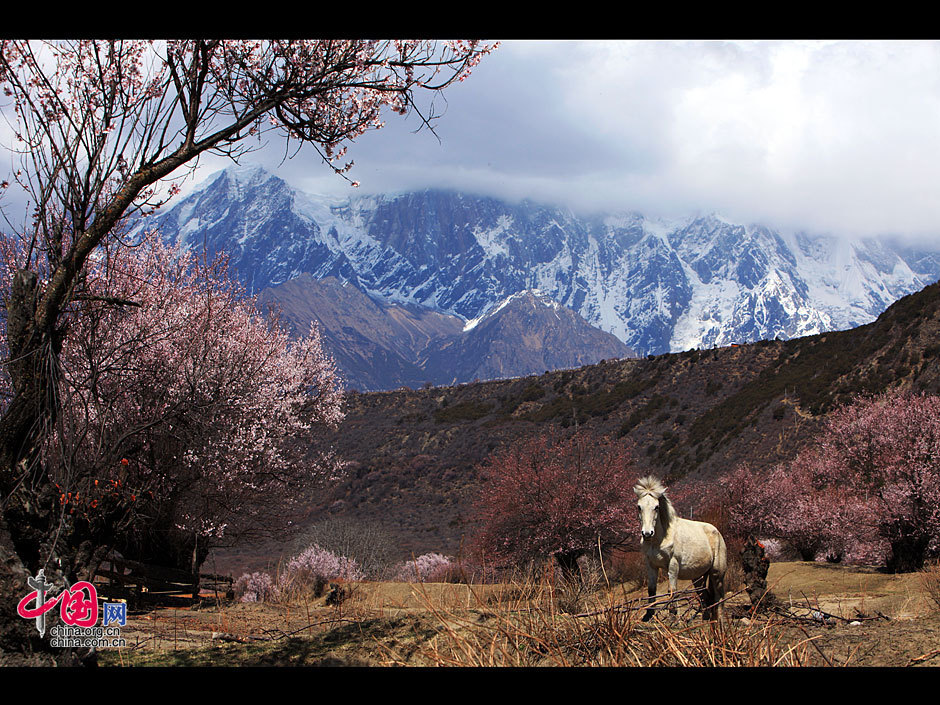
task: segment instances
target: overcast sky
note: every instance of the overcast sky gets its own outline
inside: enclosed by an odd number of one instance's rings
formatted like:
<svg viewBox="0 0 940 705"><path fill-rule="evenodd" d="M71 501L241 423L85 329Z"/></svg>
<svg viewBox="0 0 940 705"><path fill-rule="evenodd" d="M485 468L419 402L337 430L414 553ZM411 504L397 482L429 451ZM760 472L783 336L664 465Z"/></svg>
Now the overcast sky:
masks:
<svg viewBox="0 0 940 705"><path fill-rule="evenodd" d="M915 41L779 41L757 42L685 41L536 41L506 41L478 66L471 78L446 92L446 112L436 125L440 142L427 131L413 135L417 123L389 115L386 127L361 137L348 153L357 161L350 178L360 181L362 193L438 185L458 187L500 196L566 203L577 209L631 210L667 216L713 210L732 218L812 231L854 235L892 233L931 237L940 247L940 43ZM278 167L279 152L264 161L297 188L324 193L348 193L352 188L310 158L297 158Z"/></svg>
<svg viewBox="0 0 940 705"><path fill-rule="evenodd" d="M917 41L743 41L532 41L506 41L479 65L470 78L446 91L446 112L436 125L441 142L427 130L413 135L417 122L389 114L385 128L362 136L348 151L357 164L348 176L361 183L360 192L391 191L430 186L450 186L499 196L568 204L576 209L637 210L646 214L671 216L715 211L737 220L846 235L903 234L929 238L940 247L940 43ZM340 195L355 192L307 151L280 166L282 146L272 142L270 151L254 158L301 190ZM226 164L207 158L200 169L200 178Z"/></svg>

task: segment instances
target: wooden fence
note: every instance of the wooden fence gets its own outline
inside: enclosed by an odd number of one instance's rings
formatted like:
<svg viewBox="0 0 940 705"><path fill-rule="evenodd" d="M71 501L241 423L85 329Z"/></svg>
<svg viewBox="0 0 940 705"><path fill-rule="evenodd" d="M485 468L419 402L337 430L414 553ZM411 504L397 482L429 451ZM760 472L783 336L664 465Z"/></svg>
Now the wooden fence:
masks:
<svg viewBox="0 0 940 705"><path fill-rule="evenodd" d="M112 556L104 560L96 572L96 588L99 595L104 598L126 600L132 608L151 606L190 606L201 599L212 598L217 599L232 598L233 577L206 573L200 573L197 577L187 571L151 565Z"/></svg>

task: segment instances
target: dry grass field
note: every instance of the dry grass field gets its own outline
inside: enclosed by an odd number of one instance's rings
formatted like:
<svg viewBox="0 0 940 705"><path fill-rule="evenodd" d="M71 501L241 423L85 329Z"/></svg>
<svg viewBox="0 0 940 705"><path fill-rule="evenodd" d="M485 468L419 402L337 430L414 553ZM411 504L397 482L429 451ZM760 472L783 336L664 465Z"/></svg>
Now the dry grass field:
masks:
<svg viewBox="0 0 940 705"><path fill-rule="evenodd" d="M102 666L301 666L322 665L383 666L645 666L650 665L697 666L940 666L940 608L929 596L923 573L889 575L858 567L794 562L772 564L768 579L779 606L774 612L750 613L746 594L738 593L729 598L721 626L702 622L694 595L679 598L675 615L664 609L650 622L641 622L643 591L634 585L607 586L576 596L540 582L526 581L495 585L356 583L345 586L351 595L339 606L325 606L324 600L302 595L288 604L258 603L217 604L194 609L163 609L131 616L122 632L127 647L101 652Z"/></svg>

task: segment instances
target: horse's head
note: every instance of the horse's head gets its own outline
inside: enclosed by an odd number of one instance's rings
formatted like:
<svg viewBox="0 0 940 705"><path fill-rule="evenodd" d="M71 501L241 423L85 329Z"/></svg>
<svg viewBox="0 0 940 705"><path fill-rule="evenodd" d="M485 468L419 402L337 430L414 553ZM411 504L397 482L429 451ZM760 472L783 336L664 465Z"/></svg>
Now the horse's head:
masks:
<svg viewBox="0 0 940 705"><path fill-rule="evenodd" d="M641 535L644 540L652 538L656 531L657 522L660 521L661 501L665 493L665 488L658 479L650 476L640 479L633 488L638 498L638 507Z"/></svg>

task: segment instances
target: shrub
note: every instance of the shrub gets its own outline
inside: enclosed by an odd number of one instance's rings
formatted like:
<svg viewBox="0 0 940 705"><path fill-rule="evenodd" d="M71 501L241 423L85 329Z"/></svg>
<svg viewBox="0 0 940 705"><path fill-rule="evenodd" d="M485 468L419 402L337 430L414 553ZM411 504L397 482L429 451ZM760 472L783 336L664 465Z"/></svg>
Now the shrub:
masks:
<svg viewBox="0 0 940 705"><path fill-rule="evenodd" d="M275 583L269 574L264 572L255 572L250 574L246 572L235 581L234 588L235 598L242 602L262 602L271 600L276 596Z"/></svg>
<svg viewBox="0 0 940 705"><path fill-rule="evenodd" d="M394 574L393 580L403 582L455 582L455 571L457 567L450 557L437 553L430 552L399 565Z"/></svg>
<svg viewBox="0 0 940 705"><path fill-rule="evenodd" d="M724 495L720 500L738 533L785 540L807 561L821 556L833 561L883 562L891 572L918 571L928 559L940 553L940 397L895 391L870 399L860 399L833 412L823 433L792 461L760 474L744 466L722 479Z"/></svg>
<svg viewBox="0 0 940 705"><path fill-rule="evenodd" d="M361 580L365 576L356 561L334 553L314 544L296 556L290 559L285 570L278 576L277 589L279 596L284 597L296 591L312 588L316 597L321 596L327 583L334 580Z"/></svg>
<svg viewBox="0 0 940 705"><path fill-rule="evenodd" d="M890 544L889 570L900 572L919 570L927 558L940 554L940 412L940 397L901 392L892 392L873 399L863 399L834 413L821 445L826 462L824 468L835 483L853 486L859 494L865 494L872 506L880 536Z"/></svg>
<svg viewBox="0 0 940 705"><path fill-rule="evenodd" d="M813 560L819 555L828 555L844 559L864 553L861 547L874 539L872 508L848 488L827 482L823 479L819 465L822 457L809 449L791 462L760 474L743 464L721 480L718 497L712 499L711 504L721 506L727 528L726 541L742 540L748 535L763 539L772 538L786 542L804 560Z"/></svg>

